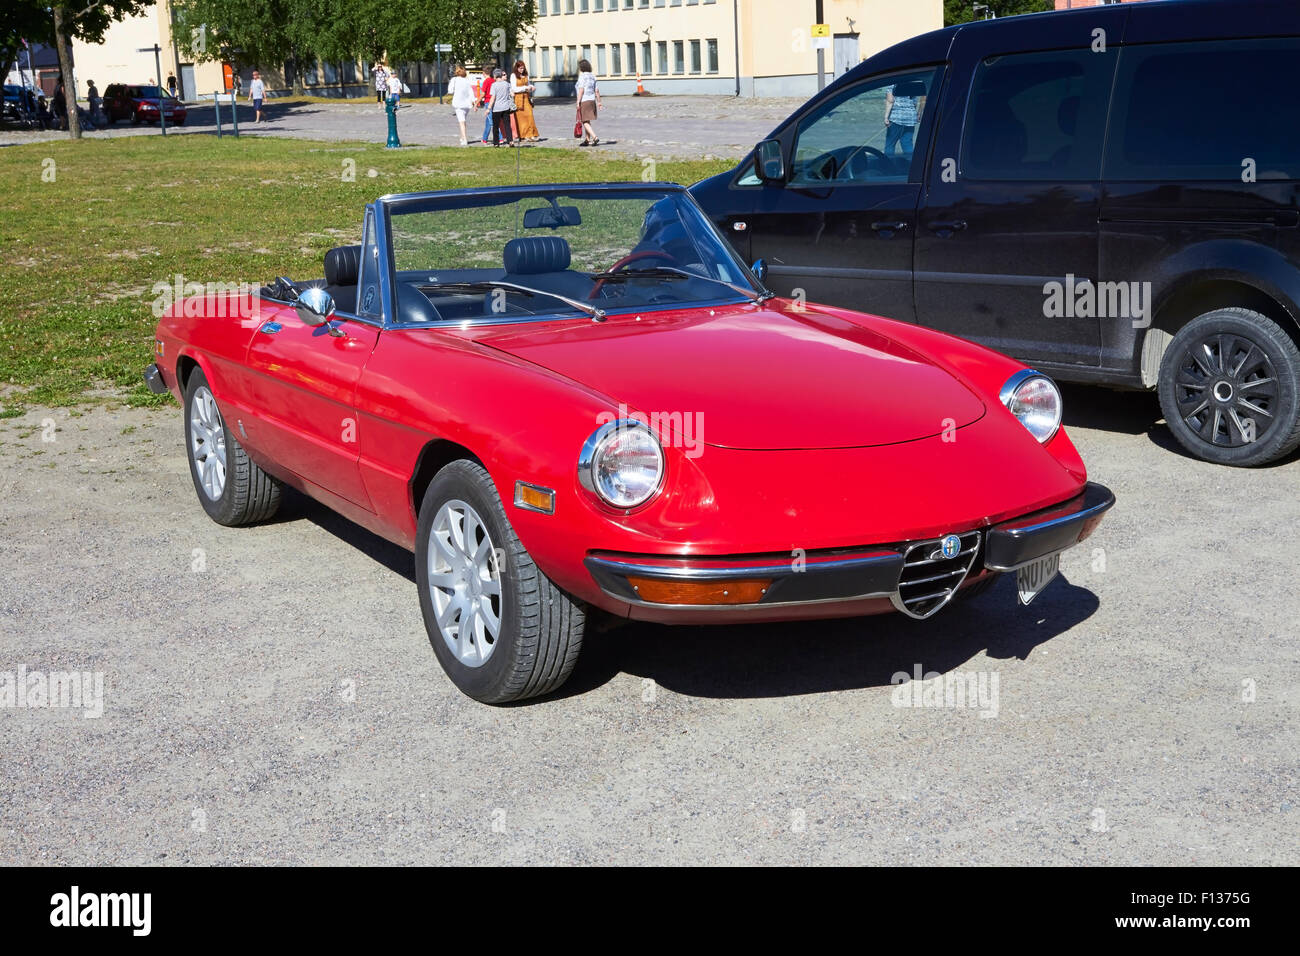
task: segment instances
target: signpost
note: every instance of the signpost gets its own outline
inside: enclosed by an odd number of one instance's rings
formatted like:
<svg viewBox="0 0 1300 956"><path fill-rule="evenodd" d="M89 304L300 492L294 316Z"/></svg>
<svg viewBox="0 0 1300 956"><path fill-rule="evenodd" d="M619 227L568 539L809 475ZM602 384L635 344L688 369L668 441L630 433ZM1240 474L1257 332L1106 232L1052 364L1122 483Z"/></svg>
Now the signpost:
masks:
<svg viewBox="0 0 1300 956"><path fill-rule="evenodd" d="M152 47L136 49L138 53L144 53L153 52L155 56L158 95L158 108L160 128L163 135L167 134L163 97L163 90L160 60L161 47L156 43Z"/></svg>
<svg viewBox="0 0 1300 956"><path fill-rule="evenodd" d="M830 45L830 29L828 24L819 22L811 26L810 33L812 46L816 50L817 64L817 86L819 91L824 88L825 58L825 51ZM818 0L817 9L818 20L822 18L822 2Z"/></svg>
<svg viewBox="0 0 1300 956"><path fill-rule="evenodd" d="M441 103L442 95L443 81L441 69L441 54L445 52L450 53L452 49L451 44L436 44L435 49L437 77L437 87L439 100Z"/></svg>

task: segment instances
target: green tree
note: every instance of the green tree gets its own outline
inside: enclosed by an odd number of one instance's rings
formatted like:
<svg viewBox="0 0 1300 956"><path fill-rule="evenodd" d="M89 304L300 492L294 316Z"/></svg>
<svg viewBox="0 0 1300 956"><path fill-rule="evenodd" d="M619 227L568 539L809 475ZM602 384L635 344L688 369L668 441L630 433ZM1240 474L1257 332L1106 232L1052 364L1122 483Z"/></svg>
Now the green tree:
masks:
<svg viewBox="0 0 1300 956"><path fill-rule="evenodd" d="M986 17L982 8L977 15L974 9L975 1L990 8L997 18L1022 14L1050 11L1056 8L1052 0L944 0L944 19L945 27Z"/></svg>
<svg viewBox="0 0 1300 956"><path fill-rule="evenodd" d="M0 54L6 65L13 56L9 49L19 47L21 38L53 43L58 55L61 73L65 79L64 100L67 111L69 137L75 139L81 138L82 132L76 106L76 92L73 77L71 45L73 38L96 44L102 43L105 33L111 24L142 13L154 0L80 0L72 4L57 4L52 7L40 0L7 0L8 6L0 16Z"/></svg>

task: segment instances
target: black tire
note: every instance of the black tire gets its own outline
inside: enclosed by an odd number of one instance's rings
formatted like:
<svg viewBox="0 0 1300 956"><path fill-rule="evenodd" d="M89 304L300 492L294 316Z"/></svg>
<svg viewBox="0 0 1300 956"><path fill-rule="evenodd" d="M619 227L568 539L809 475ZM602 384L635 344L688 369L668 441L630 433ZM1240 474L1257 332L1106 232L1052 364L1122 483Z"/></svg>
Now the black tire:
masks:
<svg viewBox="0 0 1300 956"><path fill-rule="evenodd" d="M1265 464L1286 455L1300 446L1300 350L1285 330L1267 316L1246 308L1221 308L1197 317L1175 335L1162 358L1158 390L1161 407L1169 428L1181 445L1195 457L1218 464L1245 467Z"/></svg>
<svg viewBox="0 0 1300 956"><path fill-rule="evenodd" d="M420 602L428 637L441 666L457 687L468 696L485 703L500 704L548 694L562 685L571 673L579 655L585 628L585 606L559 589L537 567L509 524L500 498L486 470L474 461L456 460L440 470L427 488L419 512L416 548L416 568ZM495 548L495 570L499 579L500 598L496 608L499 631L482 663L466 664L451 646L462 638L443 637L431 586L430 553L433 528L445 504L448 508L470 505ZM447 624L460 630L461 610ZM471 625L468 641L473 645L476 633Z"/></svg>
<svg viewBox="0 0 1300 956"><path fill-rule="evenodd" d="M225 457L225 470L219 493L214 497L211 490L205 486L196 454L202 453L202 435L196 444L193 419L194 408L202 393L211 396L211 389L202 370L195 368L186 385L184 406L185 450L197 496L206 513L220 525L239 526L269 519L278 509L281 499L281 484L253 463L217 410L217 423L223 437Z"/></svg>

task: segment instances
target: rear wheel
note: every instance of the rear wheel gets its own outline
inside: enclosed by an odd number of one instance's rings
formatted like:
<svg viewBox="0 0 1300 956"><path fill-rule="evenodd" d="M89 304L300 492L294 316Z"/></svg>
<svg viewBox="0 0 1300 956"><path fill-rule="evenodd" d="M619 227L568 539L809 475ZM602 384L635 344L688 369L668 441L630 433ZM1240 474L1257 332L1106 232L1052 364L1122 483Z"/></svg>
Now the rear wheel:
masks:
<svg viewBox="0 0 1300 956"><path fill-rule="evenodd" d="M246 452L225 424L202 369L194 369L186 385L184 409L185 423L185 441L192 479L201 504L212 519L222 525L237 526L267 519L275 513L281 500L281 485L250 460Z"/></svg>
<svg viewBox="0 0 1300 956"><path fill-rule="evenodd" d="M508 522L502 503L486 470L473 461L457 460L441 469L430 484L421 505L417 532L416 565L420 602L428 636L441 666L460 690L480 702L498 704L546 694L564 684L577 660L585 628L585 607L555 586L536 566Z"/></svg>
<svg viewBox="0 0 1300 956"><path fill-rule="evenodd" d="M1300 350L1285 330L1265 315L1242 308L1222 308L1197 317L1172 338L1162 360L1158 391L1164 418L1180 444L1196 457L1218 464L1244 466L1266 464L1300 447Z"/></svg>

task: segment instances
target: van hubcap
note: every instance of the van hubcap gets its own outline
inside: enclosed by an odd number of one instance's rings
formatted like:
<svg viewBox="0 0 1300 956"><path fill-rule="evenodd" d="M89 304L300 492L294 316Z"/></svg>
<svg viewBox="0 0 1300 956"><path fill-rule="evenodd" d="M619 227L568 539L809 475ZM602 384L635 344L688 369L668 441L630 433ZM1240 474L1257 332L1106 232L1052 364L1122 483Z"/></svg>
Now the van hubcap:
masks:
<svg viewBox="0 0 1300 956"><path fill-rule="evenodd" d="M1184 352L1175 377L1175 396L1179 413L1188 427L1208 444L1227 448L1244 446L1261 439L1274 424L1279 397L1277 376L1272 362L1266 352L1248 338L1232 333L1215 333L1203 337Z"/></svg>

